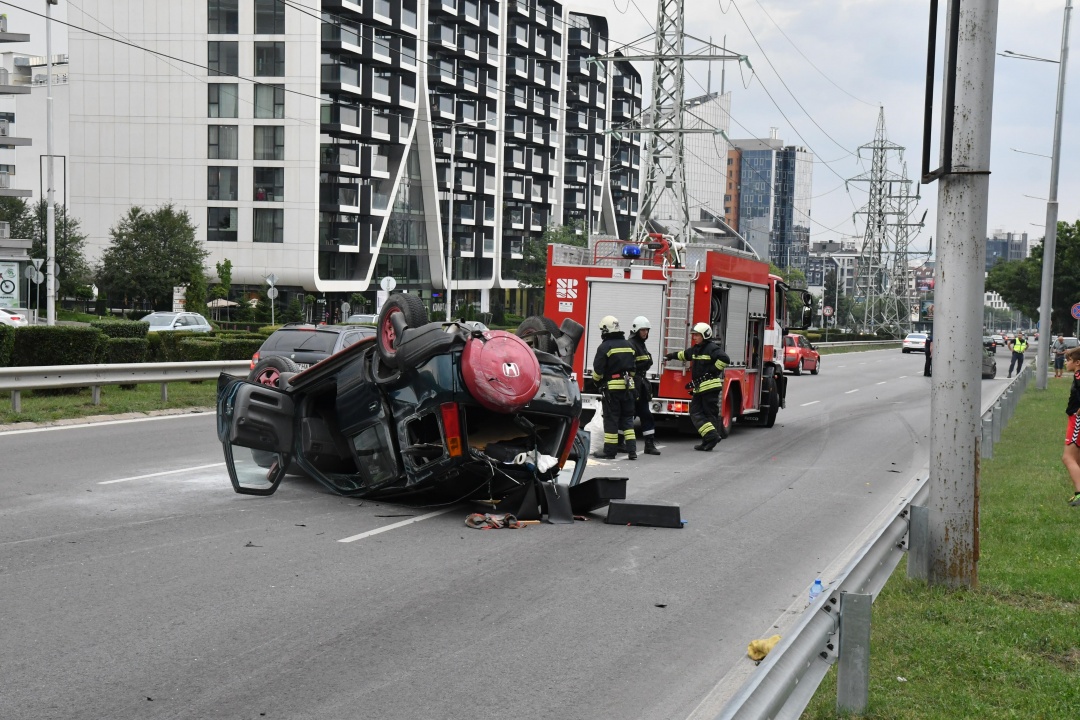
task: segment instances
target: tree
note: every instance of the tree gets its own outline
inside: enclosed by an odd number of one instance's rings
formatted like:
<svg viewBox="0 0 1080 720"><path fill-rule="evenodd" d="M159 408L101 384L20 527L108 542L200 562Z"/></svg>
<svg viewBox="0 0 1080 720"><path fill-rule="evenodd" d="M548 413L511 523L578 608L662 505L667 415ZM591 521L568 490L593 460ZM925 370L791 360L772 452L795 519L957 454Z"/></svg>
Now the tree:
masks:
<svg viewBox="0 0 1080 720"><path fill-rule="evenodd" d="M169 204L149 212L136 205L110 229L111 244L103 253L97 275L99 287L114 297L124 299L126 306L144 302L156 309L171 309L173 287L189 284L194 276L203 273L203 263L208 253L195 239L195 228L187 212L178 210Z"/></svg>
<svg viewBox="0 0 1080 720"><path fill-rule="evenodd" d="M33 213L26 201L16 197L0 197L0 221L7 221L10 225L10 237L23 239L36 237L35 232Z"/></svg>
<svg viewBox="0 0 1080 720"><path fill-rule="evenodd" d="M774 264L770 263L770 272L781 277L790 288L803 290L807 287L805 273L801 270L792 266L783 271ZM800 322L804 305L800 295L795 293L788 293L787 301L788 316L793 324Z"/></svg>
<svg viewBox="0 0 1080 720"><path fill-rule="evenodd" d="M207 288L208 286L207 279L204 272L201 271L193 273L186 289L185 298L184 309L189 312L199 313L205 317L209 315L206 302L208 293Z"/></svg>
<svg viewBox="0 0 1080 720"><path fill-rule="evenodd" d="M531 237L524 241L522 250L523 258L520 262L521 269L514 274L522 288L543 288L546 280L547 249L550 244L562 244L576 246L587 246L588 242L587 237L583 234L578 234L579 225L548 226L539 238Z"/></svg>
<svg viewBox="0 0 1080 720"><path fill-rule="evenodd" d="M997 292L1010 307L1031 318L1038 318L1041 301L1041 289L1043 246L1039 244L1032 249L1030 257L1017 261L1002 261L994 265L988 274L985 284L986 289ZM1071 329L1073 321L1070 315L1071 306L1080 300L1080 220L1071 224L1059 221L1056 241L1051 330L1060 332Z"/></svg>
<svg viewBox="0 0 1080 720"><path fill-rule="evenodd" d="M85 258L84 248L87 237L80 229L79 221L68 216L64 205L57 203L54 207L54 224L55 262L59 269L58 276L60 283L59 297L76 297L78 293L77 289L89 285L92 280L92 272ZM32 257L47 258L47 226L48 204L46 200L40 200L31 211L31 237L33 241L31 252Z"/></svg>

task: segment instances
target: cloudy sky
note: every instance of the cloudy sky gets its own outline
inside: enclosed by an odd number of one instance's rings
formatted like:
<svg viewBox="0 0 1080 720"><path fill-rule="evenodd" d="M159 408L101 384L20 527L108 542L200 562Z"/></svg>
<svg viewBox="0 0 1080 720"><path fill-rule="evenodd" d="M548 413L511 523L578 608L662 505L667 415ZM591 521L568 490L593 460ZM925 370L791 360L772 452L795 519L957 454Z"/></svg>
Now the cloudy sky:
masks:
<svg viewBox="0 0 1080 720"><path fill-rule="evenodd" d="M889 140L905 147L910 177L917 179L921 154L923 103L928 19L928 0L686 0L687 32L720 45L749 57L754 73L728 62L725 89L732 91L732 137L767 137L772 126L786 143L807 146L816 157L812 206L812 238L818 241L862 233L852 216L867 200L861 185L846 189L844 180L868 171L868 161L856 158L857 148L873 141L879 109L883 105ZM988 229L1029 233L1032 239L1042 238L1049 179L1051 153L1058 65L997 57L996 68ZM1064 0L1000 1L997 49L1056 59L1060 54ZM1061 219L1072 222L1080 218L1080 139L1080 77L1073 72L1066 91L1059 194ZM576 0L571 7L608 16L613 44L637 40L652 33L656 12L655 0ZM44 21L14 9L20 5L43 13L45 2L16 1L0 5L10 16L10 30L31 33L37 52L44 53ZM917 217L927 210L926 227L917 235L914 246L924 250L936 232L936 185L920 187L922 198ZM703 94L709 81L704 63L688 63L687 95ZM710 88L719 90L721 63L714 63ZM65 0L53 11L62 19L69 3ZM649 67L639 67L644 77L652 76Z"/></svg>

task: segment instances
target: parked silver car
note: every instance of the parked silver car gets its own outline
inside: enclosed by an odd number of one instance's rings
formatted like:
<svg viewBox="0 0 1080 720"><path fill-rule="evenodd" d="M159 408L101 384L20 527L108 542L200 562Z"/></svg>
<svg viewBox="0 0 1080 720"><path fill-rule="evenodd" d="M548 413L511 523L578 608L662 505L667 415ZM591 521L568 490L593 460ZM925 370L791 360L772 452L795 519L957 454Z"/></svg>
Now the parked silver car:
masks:
<svg viewBox="0 0 1080 720"><path fill-rule="evenodd" d="M172 331L211 332L213 328L207 320L200 314L191 312L155 312L141 318L140 322L146 322L150 325L149 332Z"/></svg>

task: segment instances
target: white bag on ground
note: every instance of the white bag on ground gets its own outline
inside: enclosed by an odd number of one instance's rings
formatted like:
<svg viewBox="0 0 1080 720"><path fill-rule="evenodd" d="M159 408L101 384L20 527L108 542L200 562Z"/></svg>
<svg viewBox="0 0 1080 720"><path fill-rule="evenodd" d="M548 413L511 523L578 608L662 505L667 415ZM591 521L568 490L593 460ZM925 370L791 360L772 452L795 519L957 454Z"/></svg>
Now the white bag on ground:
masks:
<svg viewBox="0 0 1080 720"><path fill-rule="evenodd" d="M590 433L590 446L589 450L590 454L595 453L602 453L604 449L604 445L603 414L602 405L598 404L596 411L591 419L584 428Z"/></svg>

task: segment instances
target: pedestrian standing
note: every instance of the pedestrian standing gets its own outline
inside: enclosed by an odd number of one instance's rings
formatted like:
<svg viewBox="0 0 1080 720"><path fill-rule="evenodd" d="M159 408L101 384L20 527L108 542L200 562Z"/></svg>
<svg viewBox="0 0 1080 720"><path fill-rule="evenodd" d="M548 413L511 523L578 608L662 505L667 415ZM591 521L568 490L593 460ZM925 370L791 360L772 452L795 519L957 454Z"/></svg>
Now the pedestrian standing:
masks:
<svg viewBox="0 0 1080 720"><path fill-rule="evenodd" d="M924 351L925 356L924 365L924 376L928 377L932 376L932 363L933 341L933 337L932 332L927 335Z"/></svg>
<svg viewBox="0 0 1080 720"><path fill-rule="evenodd" d="M634 426L634 389L635 351L620 329L618 318L608 315L599 322L602 340L594 359L592 369L592 378L599 388L602 398L604 433L604 447L602 452L594 453L595 458L614 459L618 453L619 435L623 435L628 459L637 460Z"/></svg>
<svg viewBox="0 0 1080 720"><path fill-rule="evenodd" d="M629 341L635 352L635 363L634 382L636 390L635 415L640 420L641 432L644 442L644 453L650 455L661 455L655 444L655 423L651 410L650 403L652 398L651 385L646 375L653 365L653 358L646 345L650 333L651 325L647 317L639 316L632 323Z"/></svg>
<svg viewBox="0 0 1080 720"><path fill-rule="evenodd" d="M1080 347L1068 350L1065 354L1066 369L1073 375L1073 382L1066 411L1068 419L1064 453L1062 459L1072 481L1074 492L1068 503L1072 506L1080 506L1080 448L1077 443L1080 439L1080 419L1077 414L1080 410Z"/></svg>
<svg viewBox="0 0 1080 720"><path fill-rule="evenodd" d="M711 451L721 440L717 428L720 422L720 400L723 388L723 372L731 359L713 339L712 328L706 323L696 323L691 332L692 347L665 355L665 359L691 362L692 381L688 386L692 394L690 409L690 418L702 440L694 449L702 451Z"/></svg>
<svg viewBox="0 0 1080 720"><path fill-rule="evenodd" d="M1053 359L1055 372L1054 377L1059 378L1063 377L1063 373L1065 358L1066 347L1063 336L1059 335L1055 341L1051 344L1051 354Z"/></svg>
<svg viewBox="0 0 1080 720"><path fill-rule="evenodd" d="M1021 371L1024 359L1024 354L1028 346L1028 344L1022 332L1020 332L1010 344L1012 355L1009 369L1007 377L1012 377L1014 365L1015 366L1017 375Z"/></svg>

